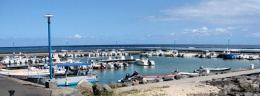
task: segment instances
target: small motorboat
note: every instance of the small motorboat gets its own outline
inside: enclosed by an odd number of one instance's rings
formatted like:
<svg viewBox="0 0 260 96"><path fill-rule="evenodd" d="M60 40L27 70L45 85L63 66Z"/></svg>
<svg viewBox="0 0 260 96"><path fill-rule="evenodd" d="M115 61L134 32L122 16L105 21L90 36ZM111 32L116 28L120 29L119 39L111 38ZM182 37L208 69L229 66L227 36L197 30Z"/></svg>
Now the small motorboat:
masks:
<svg viewBox="0 0 260 96"><path fill-rule="evenodd" d="M213 72L217 72L228 71L232 69L230 67L226 68L225 67L223 68L217 68L219 67L213 68L205 68L202 66L198 69L197 70L200 74L203 70L205 73L205 70L209 72L206 73Z"/></svg>
<svg viewBox="0 0 260 96"><path fill-rule="evenodd" d="M152 60L150 60L149 61L148 56L147 54L141 54L139 58L141 59L136 59L136 64L144 66L154 66L155 64L156 63Z"/></svg>

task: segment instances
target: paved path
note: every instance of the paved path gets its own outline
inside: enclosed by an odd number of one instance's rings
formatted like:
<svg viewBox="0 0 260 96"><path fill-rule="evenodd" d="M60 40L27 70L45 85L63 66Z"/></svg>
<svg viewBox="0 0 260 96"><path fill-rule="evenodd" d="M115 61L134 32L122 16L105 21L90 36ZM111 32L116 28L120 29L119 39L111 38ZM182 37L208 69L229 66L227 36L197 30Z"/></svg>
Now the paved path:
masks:
<svg viewBox="0 0 260 96"><path fill-rule="evenodd" d="M129 91L135 89L139 90L140 89L148 89L154 87L162 87L167 85L171 85L184 83L193 82L197 82L211 80L214 78L222 78L236 76L255 73L260 73L260 69L253 69L255 70L250 70L242 71L227 73L223 74L213 75L206 76L196 77L183 79L170 81L166 81L157 83L143 84L138 85L134 86L126 87L119 88L115 91L120 92Z"/></svg>
<svg viewBox="0 0 260 96"><path fill-rule="evenodd" d="M51 92L50 90L45 89L43 85L40 85L33 83L21 80L14 78L12 78L0 75L0 96L10 96L8 91L11 90L15 90L14 96L50 96Z"/></svg>

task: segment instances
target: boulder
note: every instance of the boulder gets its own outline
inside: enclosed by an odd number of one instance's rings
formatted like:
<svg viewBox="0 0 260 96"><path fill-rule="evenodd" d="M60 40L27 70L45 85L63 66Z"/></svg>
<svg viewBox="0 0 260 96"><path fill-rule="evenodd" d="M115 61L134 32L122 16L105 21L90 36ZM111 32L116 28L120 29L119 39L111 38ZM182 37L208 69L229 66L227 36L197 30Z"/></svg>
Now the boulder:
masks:
<svg viewBox="0 0 260 96"><path fill-rule="evenodd" d="M227 94L227 90L223 89L222 88L219 92L219 96L226 96Z"/></svg>
<svg viewBox="0 0 260 96"><path fill-rule="evenodd" d="M132 86L132 84L128 82L124 83L122 83L122 87L125 87Z"/></svg>
<svg viewBox="0 0 260 96"><path fill-rule="evenodd" d="M80 92L79 90L73 88L65 87L60 87L50 90L52 91L51 96L83 96Z"/></svg>
<svg viewBox="0 0 260 96"><path fill-rule="evenodd" d="M107 92L113 92L113 90L109 85L105 84L103 86L104 91Z"/></svg>
<svg viewBox="0 0 260 96"><path fill-rule="evenodd" d="M244 92L244 96L253 96L254 94L250 92L246 92L245 94Z"/></svg>
<svg viewBox="0 0 260 96"><path fill-rule="evenodd" d="M257 84L251 84L252 91L255 92L259 92L259 85Z"/></svg>
<svg viewBox="0 0 260 96"><path fill-rule="evenodd" d="M148 82L144 77L142 80L141 79L139 83L142 84L147 84Z"/></svg>
<svg viewBox="0 0 260 96"><path fill-rule="evenodd" d="M240 83L239 85L241 89L242 92L254 92L254 91L259 89L257 88L254 89L252 86L252 84L248 83ZM255 87L257 87L256 85Z"/></svg>
<svg viewBox="0 0 260 96"><path fill-rule="evenodd" d="M239 83L243 83L247 82L247 79L244 77L242 77L240 76L236 78L236 81Z"/></svg>
<svg viewBox="0 0 260 96"><path fill-rule="evenodd" d="M89 82L83 79L82 80L81 79L75 88L79 90L84 96L89 96L93 95L93 87L92 83Z"/></svg>
<svg viewBox="0 0 260 96"><path fill-rule="evenodd" d="M94 95L101 95L104 90L102 86L103 85L101 85L97 83L96 82L93 86L93 89Z"/></svg>
<svg viewBox="0 0 260 96"><path fill-rule="evenodd" d="M137 80L133 80L132 83L133 87L134 86L139 84L139 81Z"/></svg>
<svg viewBox="0 0 260 96"><path fill-rule="evenodd" d="M259 78L253 80L253 84L257 84L260 85L260 78L258 79Z"/></svg>

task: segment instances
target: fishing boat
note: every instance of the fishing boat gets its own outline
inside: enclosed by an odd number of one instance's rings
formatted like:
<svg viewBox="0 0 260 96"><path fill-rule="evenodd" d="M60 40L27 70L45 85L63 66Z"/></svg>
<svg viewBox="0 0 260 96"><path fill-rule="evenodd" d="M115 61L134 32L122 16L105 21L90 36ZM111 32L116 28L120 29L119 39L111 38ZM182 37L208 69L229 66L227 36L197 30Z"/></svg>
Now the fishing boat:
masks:
<svg viewBox="0 0 260 96"><path fill-rule="evenodd" d="M177 70L176 69L173 73L173 74L178 75L185 75L190 77L194 77L199 76L199 73L195 71L196 72L180 72Z"/></svg>
<svg viewBox="0 0 260 96"><path fill-rule="evenodd" d="M144 66L154 66L155 64L156 63L152 60L150 60L149 61L148 56L147 54L140 54L140 55L139 59L136 59L136 64Z"/></svg>
<svg viewBox="0 0 260 96"><path fill-rule="evenodd" d="M118 80L119 83L130 82L134 80L140 81L145 80L149 81L157 79L163 79L164 81L164 78L166 82L167 80L165 79L169 79L173 80L173 79L175 75L175 74L170 73L168 74L149 74L135 75L131 75L131 76L128 74L127 73L125 78L122 78Z"/></svg>
<svg viewBox="0 0 260 96"><path fill-rule="evenodd" d="M54 75L54 79L57 81L59 87L60 86L66 86L77 85L80 80L83 79L88 81L89 82L94 83L98 81L98 76L96 76L96 75L92 73L92 71L89 66L92 64L84 63L59 63L61 64L57 64L54 66L61 67L65 67L65 70L66 68L65 74L59 75Z"/></svg>
<svg viewBox="0 0 260 96"><path fill-rule="evenodd" d="M206 73L213 72L215 72L228 71L232 69L230 67L226 68L227 67L221 68L217 68L219 67L213 68L205 68L202 66L201 65L199 69L196 70L200 73L204 71L205 73L205 70L209 72Z"/></svg>

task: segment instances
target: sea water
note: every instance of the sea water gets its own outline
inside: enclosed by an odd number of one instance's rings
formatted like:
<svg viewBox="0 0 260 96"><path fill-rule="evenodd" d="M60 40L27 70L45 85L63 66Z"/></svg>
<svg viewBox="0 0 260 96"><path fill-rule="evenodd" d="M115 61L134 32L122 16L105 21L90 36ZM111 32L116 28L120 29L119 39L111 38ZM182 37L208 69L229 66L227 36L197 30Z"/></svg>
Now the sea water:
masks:
<svg viewBox="0 0 260 96"><path fill-rule="evenodd" d="M124 78L127 73L131 74L135 71L136 71L140 74L167 74L171 73L175 70L178 69L179 71L186 72L192 72L197 69L201 66L206 67L231 67L231 70L234 70L242 68L250 68L250 64L254 64L255 68L259 68L260 64L259 60L227 60L220 58L209 58L211 59L203 58L199 58L195 57L189 58L167 57L162 57L153 56L149 57L150 60L154 60L156 64L155 66L142 66L134 64L128 64L130 65L126 68L114 69L93 70L93 72L97 74L98 77L99 75L99 83L103 84L107 84L111 82L117 82L119 79ZM102 57L96 58L92 58L82 57L80 58L73 58L74 60L78 60L84 62L85 62L90 59L107 59L107 57L103 58ZM138 58L140 56L135 55L134 58ZM127 57L125 58L129 58L131 57Z"/></svg>

